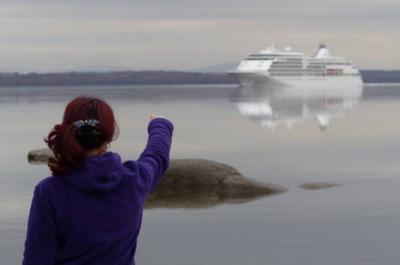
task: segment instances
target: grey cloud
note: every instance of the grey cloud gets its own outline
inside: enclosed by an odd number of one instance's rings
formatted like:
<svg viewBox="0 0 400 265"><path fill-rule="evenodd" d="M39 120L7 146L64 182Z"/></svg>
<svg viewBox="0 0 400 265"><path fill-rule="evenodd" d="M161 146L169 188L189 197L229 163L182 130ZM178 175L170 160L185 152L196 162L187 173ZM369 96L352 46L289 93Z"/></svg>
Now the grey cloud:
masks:
<svg viewBox="0 0 400 265"><path fill-rule="evenodd" d="M128 1L118 0L108 1L102 0L84 1L34 0L13 2L2 0L0 4L0 33L3 38L0 48L1 63L0 70L11 70L26 69L43 71L57 69L72 69L87 64L111 65L134 69L152 69L156 68L191 69L209 65L239 60L248 53L272 42L280 46L291 45L294 49L311 52L319 41L327 42L332 48L334 53L348 57L362 67L372 68L383 67L389 68L400 67L400 55L397 51L400 44L400 37L397 32L400 25L400 17L397 13L400 8L400 1L389 0L375 1L327 0L323 1L309 0L275 0L271 1L259 0L247 1L221 0L217 1L159 0Z"/></svg>
<svg viewBox="0 0 400 265"><path fill-rule="evenodd" d="M267 1L259 0L248 1L230 0L222 0L216 1L208 0L198 1L176 0L153 1L155 0L131 1L116 0L111 1L99 0L87 1L71 0L67 2L56 0L49 1L41 0L32 0L24 2L19 1L18 4L8 4L11 6L20 9L21 13L25 10L25 14L35 17L45 16L54 17L83 17L87 19L121 19L144 18L156 18L160 19L175 18L195 19L204 18L245 18L247 19L277 17L298 19L296 18L315 18L319 19L324 18L366 18L373 19L386 18L390 17L400 19L397 14L400 7L400 2L386 0L377 2L369 0L360 1L330 0L321 1L311 0L271 0Z"/></svg>

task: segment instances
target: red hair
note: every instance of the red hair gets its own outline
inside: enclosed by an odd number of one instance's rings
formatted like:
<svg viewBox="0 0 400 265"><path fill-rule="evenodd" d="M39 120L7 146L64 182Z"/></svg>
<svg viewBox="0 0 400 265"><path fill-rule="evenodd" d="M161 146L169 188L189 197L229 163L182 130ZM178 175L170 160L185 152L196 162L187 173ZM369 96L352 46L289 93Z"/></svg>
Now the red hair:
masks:
<svg viewBox="0 0 400 265"><path fill-rule="evenodd" d="M117 127L112 108L104 101L100 99L91 97L77 97L68 103L65 110L62 123L55 125L45 140L48 146L53 152L53 156L49 158L48 166L54 175L64 175L72 169L80 167L85 160L87 151L99 148L105 144L110 143L113 139ZM80 120L96 120L99 122L96 126L96 133L95 140L91 139L90 147L83 142L78 140L76 136L79 129L73 123Z"/></svg>

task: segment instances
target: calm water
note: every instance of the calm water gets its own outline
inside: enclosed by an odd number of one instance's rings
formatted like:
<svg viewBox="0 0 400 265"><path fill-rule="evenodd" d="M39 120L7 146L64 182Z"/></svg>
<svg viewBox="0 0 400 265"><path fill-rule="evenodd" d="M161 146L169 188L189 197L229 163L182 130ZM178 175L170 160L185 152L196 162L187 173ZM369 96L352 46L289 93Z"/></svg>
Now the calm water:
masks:
<svg viewBox="0 0 400 265"><path fill-rule="evenodd" d="M9 88L0 88L0 135L2 150L0 157L0 265L20 264L26 229L26 222L34 185L50 173L44 165L28 165L26 158L28 150L44 147L43 138L54 124L59 122L66 102L75 95L84 94L96 95L106 99L114 106L121 133L111 148L127 159L135 159L145 144L147 118L150 113L162 114L174 121L176 128L172 153L172 158L206 158L233 165L248 177L289 187L289 192L240 205L226 205L205 209L154 209L145 211L137 254L137 264L155 264L194 265L239 264L297 264L311 265L332 264L400 264L400 192L400 164L398 160L400 152L400 85L366 87L361 98L361 91L303 90L294 92L282 90L244 91L234 87L141 87ZM298 185L307 182L327 182L342 183L342 187L316 191L301 190Z"/></svg>

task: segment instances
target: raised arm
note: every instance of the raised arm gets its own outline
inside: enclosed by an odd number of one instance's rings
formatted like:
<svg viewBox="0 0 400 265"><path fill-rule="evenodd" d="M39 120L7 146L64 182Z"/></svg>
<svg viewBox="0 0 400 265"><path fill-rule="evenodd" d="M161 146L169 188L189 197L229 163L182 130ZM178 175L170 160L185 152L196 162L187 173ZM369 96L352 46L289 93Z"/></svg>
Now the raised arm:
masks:
<svg viewBox="0 0 400 265"><path fill-rule="evenodd" d="M159 181L160 177L165 173L169 165L169 157L172 137L174 126L168 119L157 117L151 120L148 126L148 141L144 150L137 161L140 177L141 184L149 191L153 190Z"/></svg>

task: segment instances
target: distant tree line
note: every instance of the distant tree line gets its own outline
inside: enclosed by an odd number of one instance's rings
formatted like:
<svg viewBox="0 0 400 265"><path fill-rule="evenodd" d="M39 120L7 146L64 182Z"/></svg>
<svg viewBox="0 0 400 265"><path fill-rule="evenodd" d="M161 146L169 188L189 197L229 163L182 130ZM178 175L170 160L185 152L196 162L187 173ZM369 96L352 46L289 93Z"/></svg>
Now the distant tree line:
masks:
<svg viewBox="0 0 400 265"><path fill-rule="evenodd" d="M224 73L209 73L189 72L167 71L121 71L117 72L78 72L56 73L30 73L26 74L14 73L0 73L0 86L63 86L86 85L117 85L140 84L206 84L231 84L236 82L232 76Z"/></svg>
<svg viewBox="0 0 400 265"><path fill-rule="evenodd" d="M400 70L361 70L361 74L364 82L367 83L400 83Z"/></svg>
<svg viewBox="0 0 400 265"><path fill-rule="evenodd" d="M55 73L29 73L25 74L17 73L0 73L0 86L64 86L87 85L151 85L162 84L166 85L193 84L237 84L237 79L231 75L224 73L181 72L176 71L120 71L116 72L77 72ZM362 70L361 72L364 82L369 83L400 82L400 70L389 71L385 70Z"/></svg>

